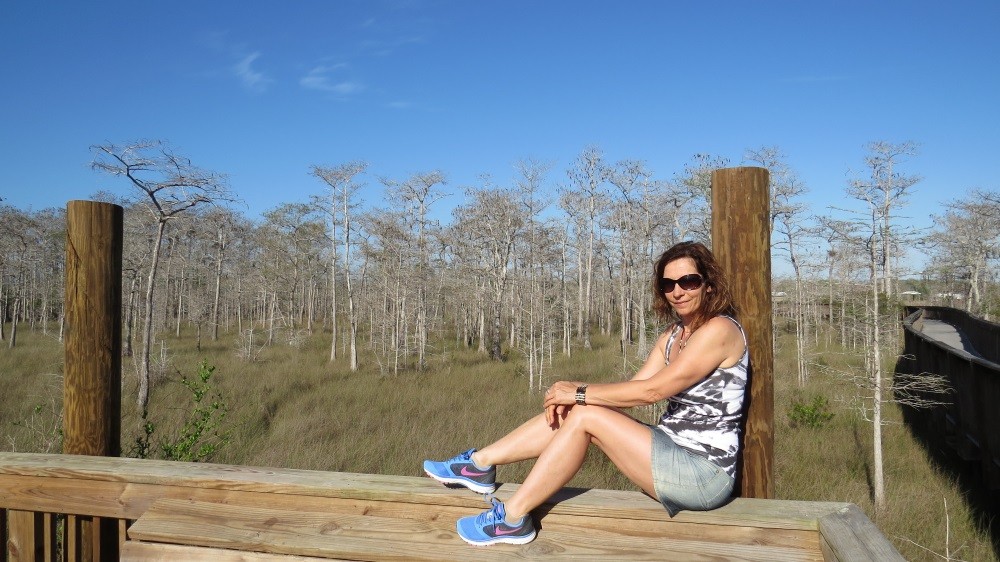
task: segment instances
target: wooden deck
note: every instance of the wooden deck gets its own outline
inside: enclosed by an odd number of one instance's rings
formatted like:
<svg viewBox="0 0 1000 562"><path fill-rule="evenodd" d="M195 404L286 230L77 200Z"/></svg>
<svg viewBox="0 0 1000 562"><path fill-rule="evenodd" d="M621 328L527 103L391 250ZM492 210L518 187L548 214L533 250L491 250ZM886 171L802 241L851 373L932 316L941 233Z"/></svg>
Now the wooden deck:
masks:
<svg viewBox="0 0 1000 562"><path fill-rule="evenodd" d="M53 514L118 520L121 560L287 561L300 560L430 560L507 559L682 560L831 561L902 560L899 553L854 504L740 499L711 512L682 512L672 519L655 501L638 492L567 488L535 512L539 538L526 545L468 546L455 534L455 519L487 509L485 498L464 489L448 489L428 478L389 476L80 456L0 453L0 507L3 511L5 560L55 559ZM510 496L518 485L504 484L495 493L500 500Z"/></svg>

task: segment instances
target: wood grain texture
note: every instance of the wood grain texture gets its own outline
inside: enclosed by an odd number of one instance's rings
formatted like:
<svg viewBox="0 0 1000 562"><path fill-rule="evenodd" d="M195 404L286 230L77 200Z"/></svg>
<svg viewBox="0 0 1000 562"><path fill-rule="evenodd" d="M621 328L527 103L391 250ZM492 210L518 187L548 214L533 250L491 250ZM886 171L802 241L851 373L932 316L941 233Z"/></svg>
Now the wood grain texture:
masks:
<svg viewBox="0 0 1000 562"><path fill-rule="evenodd" d="M828 559L845 562L866 560L892 562L905 560L865 514L856 506L851 504L821 518L819 522L822 548Z"/></svg>
<svg viewBox="0 0 1000 562"><path fill-rule="evenodd" d="M102 457L67 456L23 453L0 453L0 506L34 504L54 507L62 502L74 502L91 515L136 519L153 500L169 491L169 497L181 498L188 494L204 494L210 491L234 491L353 500L436 505L476 509L484 504L476 494L463 494L442 486L428 478L249 467ZM564 488L539 509L544 514L590 516L597 511L607 518L775 528L817 530L817 518L847 504L832 502L801 502L786 500L758 501L746 498L736 498L726 506L707 512L683 511L672 519L659 503L638 492L609 490ZM503 500L519 488L517 484L502 484L495 495ZM157 493L158 486L168 489Z"/></svg>
<svg viewBox="0 0 1000 562"><path fill-rule="evenodd" d="M64 436L63 451L68 454L120 455L121 321L121 302L123 209L117 205L87 201L70 201L67 206L67 226L65 299Z"/></svg>
<svg viewBox="0 0 1000 562"><path fill-rule="evenodd" d="M606 530L598 535L584 536L566 529L553 529L543 523L544 535L526 546L499 545L486 549L474 549L457 537L452 518L426 521L365 515L348 515L255 508L179 500L160 500L130 528L129 537L146 542L161 542L274 553L366 560L466 560L471 557L488 559L544 556L553 559L596 559L662 560L666 553L689 560L820 560L818 552L785 547L737 545L700 540L679 540L660 537L639 537L622 535Z"/></svg>
<svg viewBox="0 0 1000 562"><path fill-rule="evenodd" d="M267 553L262 553L205 547L197 547L156 543L146 543L135 541L127 541L122 545L120 561L125 562L176 562L180 561L191 562L329 562L331 559Z"/></svg>
<svg viewBox="0 0 1000 562"><path fill-rule="evenodd" d="M7 513L7 539L5 543L5 557L11 562L30 562L44 559L45 546L43 514L26 511L10 510Z"/></svg>
<svg viewBox="0 0 1000 562"><path fill-rule="evenodd" d="M739 318L745 329L749 343L751 366L748 409L743 437L739 486L739 494L744 497L761 498L774 498L773 459L774 434L773 417L773 336L771 290L769 171L763 168L753 167L740 167L715 170L712 174L712 245L714 253L730 280L731 290L739 310Z"/></svg>

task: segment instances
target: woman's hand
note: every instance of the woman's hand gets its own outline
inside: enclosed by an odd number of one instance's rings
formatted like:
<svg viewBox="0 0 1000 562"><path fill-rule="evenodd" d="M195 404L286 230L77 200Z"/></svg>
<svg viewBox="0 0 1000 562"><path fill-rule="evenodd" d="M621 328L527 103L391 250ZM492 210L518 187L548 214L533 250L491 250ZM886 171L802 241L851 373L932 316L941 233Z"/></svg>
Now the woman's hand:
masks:
<svg viewBox="0 0 1000 562"><path fill-rule="evenodd" d="M576 402L575 400L576 390L583 383L566 381L558 381L549 387L545 393L543 404L547 423L554 428L558 428L561 421Z"/></svg>

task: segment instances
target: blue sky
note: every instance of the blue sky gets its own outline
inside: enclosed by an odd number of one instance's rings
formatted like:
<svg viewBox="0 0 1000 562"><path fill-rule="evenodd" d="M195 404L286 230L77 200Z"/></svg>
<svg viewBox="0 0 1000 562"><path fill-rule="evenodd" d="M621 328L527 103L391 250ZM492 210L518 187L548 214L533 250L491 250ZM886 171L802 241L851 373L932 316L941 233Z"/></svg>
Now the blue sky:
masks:
<svg viewBox="0 0 1000 562"><path fill-rule="evenodd" d="M882 1L629 2L507 1L378 1L180 2L4 2L0 13L0 198L21 209L40 209L87 197L100 189L128 194L128 184L90 170L91 144L163 138L200 167L227 174L251 218L283 202L303 201L324 188L308 171L312 164L330 166L356 159L369 160L373 174L399 179L438 168L447 174L451 205L485 172L502 184L513 177L512 163L529 157L552 162L551 184L565 183L565 170L586 145L599 145L610 162L623 158L644 159L660 178L674 177L697 152L728 157L737 166L746 148L779 146L810 191L807 201L815 214L844 203L845 181L863 168L864 144L876 140L920 142L921 151L903 170L921 176L905 214L921 227L942 203L974 187L999 189L1000 92L1000 2ZM381 204L383 187L372 176L365 191L370 203Z"/></svg>

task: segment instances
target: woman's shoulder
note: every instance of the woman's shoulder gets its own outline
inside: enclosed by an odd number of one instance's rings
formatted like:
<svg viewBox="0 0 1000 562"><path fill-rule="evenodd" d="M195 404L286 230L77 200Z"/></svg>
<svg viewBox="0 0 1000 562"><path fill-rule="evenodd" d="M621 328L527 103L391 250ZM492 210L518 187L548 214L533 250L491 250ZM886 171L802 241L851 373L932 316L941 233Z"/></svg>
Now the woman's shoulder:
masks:
<svg viewBox="0 0 1000 562"><path fill-rule="evenodd" d="M729 367L736 363L747 350L747 341L742 327L734 317L720 315L711 319L704 324L702 328L708 332L706 335L719 344L722 348L727 350L727 358L720 367Z"/></svg>
<svg viewBox="0 0 1000 562"><path fill-rule="evenodd" d="M708 320L703 324L702 328L708 328L713 331L731 332L742 333L742 325L733 317L726 315L718 315Z"/></svg>

